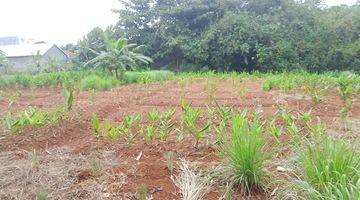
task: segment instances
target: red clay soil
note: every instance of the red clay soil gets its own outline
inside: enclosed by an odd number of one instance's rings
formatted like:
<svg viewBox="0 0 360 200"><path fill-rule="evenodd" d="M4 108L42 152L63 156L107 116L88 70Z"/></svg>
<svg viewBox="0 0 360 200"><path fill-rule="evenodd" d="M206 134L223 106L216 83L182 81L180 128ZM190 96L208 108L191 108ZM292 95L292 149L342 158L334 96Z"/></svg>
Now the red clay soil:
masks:
<svg viewBox="0 0 360 200"><path fill-rule="evenodd" d="M181 89L178 83L174 81L169 81L162 83L150 85L146 91L146 86L136 85L123 86L110 91L93 93L89 92L81 92L75 99L73 109L67 118L57 124L42 128L27 128L18 133L11 134L5 131L0 136L0 151L8 151L21 149L29 151L35 149L39 151L44 151L49 148L66 146L71 148L75 154L87 155L93 152L105 149L114 150L121 161L118 166L106 170L115 173L124 173L129 181L122 187L114 192L122 196L130 192L134 193L141 184L145 184L155 199L179 199L179 193L171 179L171 175L167 167L165 155L169 151L174 151L178 157L203 165L202 168L214 166L218 160L215 149L211 146L211 141L202 141L198 149L193 147L194 140L188 139L182 143L177 142L176 136L171 137L167 142L153 141L149 144L145 144L141 141L137 141L135 145L128 145L120 142L116 143L104 138L97 141L93 135L91 120L94 113L102 120L107 119L115 123L121 122L125 115L138 113L144 116L154 108L161 110L176 108L180 112L180 99ZM249 90L245 102L235 95L231 81L220 81L216 95L217 101L221 104L234 107L234 109L241 110L245 108L254 109L260 103L266 116L272 116L276 110L274 106L280 95L280 91L263 92L259 82L249 81L244 83ZM315 105L308 99L304 98L294 91L282 97L293 110L305 112L312 108L314 115L320 117L327 127L340 132L338 125L339 113L342 103L336 92L332 91L321 104ZM20 100L12 105L11 110L15 112L31 106L46 110L63 106L63 98L60 89L51 90L47 89L39 89L33 94L27 90L20 90ZM205 107L209 100L209 96L204 89L206 82L198 79L186 87L186 102L192 102L193 106ZM4 118L9 108L9 102L8 98L1 98L0 103L0 117ZM356 100L352 112L352 117L360 121L360 102ZM91 178L95 178L91 171L85 171L78 174L79 181ZM205 199L218 199L222 194L220 188L211 192ZM250 199L271 199L267 193L252 196ZM137 162L135 158L142 152L142 156ZM249 199L238 194L237 199ZM5 90L7 94L15 92L14 90Z"/></svg>

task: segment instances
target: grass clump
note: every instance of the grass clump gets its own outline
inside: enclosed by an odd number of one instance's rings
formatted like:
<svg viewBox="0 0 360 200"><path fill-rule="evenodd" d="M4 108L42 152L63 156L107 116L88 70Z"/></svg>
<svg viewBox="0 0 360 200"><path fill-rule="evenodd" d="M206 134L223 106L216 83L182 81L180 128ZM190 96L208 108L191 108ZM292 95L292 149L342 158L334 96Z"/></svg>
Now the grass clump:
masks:
<svg viewBox="0 0 360 200"><path fill-rule="evenodd" d="M263 126L260 122L260 113L256 112L253 117L252 122L246 118L246 112L243 112L235 117L232 124L232 132L230 136L223 141L219 151L223 159L223 174L225 179L233 186L240 186L245 194L250 194L253 189L259 190L264 190L266 186L268 175L264 168L264 164L270 157L270 153L265 153L264 149L266 145L265 139L263 137Z"/></svg>
<svg viewBox="0 0 360 200"><path fill-rule="evenodd" d="M211 190L211 182L209 178L205 174L201 172L197 172L197 173L190 169L188 162L182 159L179 163L179 169L180 171L179 175L174 178L172 176L172 179L175 184L179 189L183 200L199 200L203 199L206 194Z"/></svg>
<svg viewBox="0 0 360 200"><path fill-rule="evenodd" d="M299 191L298 195L305 199L341 199L345 200L360 199L360 155L353 146L343 141L328 137L307 145L300 151L299 156L303 180L297 181L296 184Z"/></svg>
<svg viewBox="0 0 360 200"><path fill-rule="evenodd" d="M91 75L86 77L81 80L81 90L86 91L93 90L97 90L106 91L111 89L112 88L116 87L119 83L119 81L114 77L100 77L96 75Z"/></svg>

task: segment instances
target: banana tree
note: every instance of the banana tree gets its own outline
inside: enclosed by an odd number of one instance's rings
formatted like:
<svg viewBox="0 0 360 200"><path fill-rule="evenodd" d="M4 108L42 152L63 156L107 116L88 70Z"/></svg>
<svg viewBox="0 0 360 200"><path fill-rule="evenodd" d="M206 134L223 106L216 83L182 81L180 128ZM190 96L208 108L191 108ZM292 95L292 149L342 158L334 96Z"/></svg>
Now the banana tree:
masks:
<svg viewBox="0 0 360 200"><path fill-rule="evenodd" d="M147 64L151 63L152 59L142 54L136 52L142 47L135 44L128 44L126 39L120 39L115 42L106 42L106 52L97 52L93 51L98 55L96 57L86 63L85 65L93 64L95 67L99 67L107 69L111 74L115 73L117 79L123 80L124 72L127 70L134 70L138 62L141 62Z"/></svg>

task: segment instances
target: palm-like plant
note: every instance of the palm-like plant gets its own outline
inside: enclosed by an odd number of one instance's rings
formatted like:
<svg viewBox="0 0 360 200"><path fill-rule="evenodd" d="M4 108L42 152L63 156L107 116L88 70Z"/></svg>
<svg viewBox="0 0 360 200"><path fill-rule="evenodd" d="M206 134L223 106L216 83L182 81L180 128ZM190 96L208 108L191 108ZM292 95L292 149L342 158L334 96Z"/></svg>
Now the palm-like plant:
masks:
<svg viewBox="0 0 360 200"><path fill-rule="evenodd" d="M85 65L93 64L97 67L101 67L107 69L111 73L115 72L116 78L122 80L125 71L129 69L134 70L138 61L147 64L151 63L152 59L142 54L137 52L142 46L138 46L135 44L128 44L126 39L120 39L115 42L106 41L106 52L93 52L97 54L95 58L87 62Z"/></svg>

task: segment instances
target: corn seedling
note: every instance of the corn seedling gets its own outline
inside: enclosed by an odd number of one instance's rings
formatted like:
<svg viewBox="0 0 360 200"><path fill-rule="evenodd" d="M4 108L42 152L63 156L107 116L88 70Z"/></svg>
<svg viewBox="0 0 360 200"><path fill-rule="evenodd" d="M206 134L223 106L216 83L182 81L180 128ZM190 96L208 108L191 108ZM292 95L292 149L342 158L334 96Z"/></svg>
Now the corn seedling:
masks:
<svg viewBox="0 0 360 200"><path fill-rule="evenodd" d="M275 89L277 89L275 88L279 85L278 80L277 81L274 77L270 77L266 79L262 84L262 89L265 91L269 91Z"/></svg>
<svg viewBox="0 0 360 200"><path fill-rule="evenodd" d="M149 118L151 123L154 123L161 118L160 117L159 111L154 108L149 114Z"/></svg>
<svg viewBox="0 0 360 200"><path fill-rule="evenodd" d="M226 123L232 119L233 115L232 108L230 107L228 107L221 105L216 101L215 100L216 106L216 112L215 112L217 117L220 121L224 121Z"/></svg>
<svg viewBox="0 0 360 200"><path fill-rule="evenodd" d="M69 111L72 109L74 97L74 93L80 93L81 81L79 77L74 77L76 78L69 80L71 79L66 78L63 84L64 91L63 93L65 101L65 105L68 112Z"/></svg>
<svg viewBox="0 0 360 200"><path fill-rule="evenodd" d="M220 145L222 145L227 136L226 123L223 121L221 121L219 125L215 128L216 132L216 137L215 144Z"/></svg>
<svg viewBox="0 0 360 200"><path fill-rule="evenodd" d="M135 124L141 120L141 116L137 114L133 115L125 116L124 120L120 126L118 126L119 131L124 135L128 135L129 133L131 136L131 130L134 126Z"/></svg>
<svg viewBox="0 0 360 200"><path fill-rule="evenodd" d="M111 138L113 141L117 141L119 138L119 134L115 127L112 126L110 122L111 121L105 121L105 126L104 124L105 131L105 135Z"/></svg>
<svg viewBox="0 0 360 200"><path fill-rule="evenodd" d="M136 194L137 198L135 199L142 200L147 200L147 196L148 190L146 185L145 184L141 184L139 188L137 190L137 196Z"/></svg>
<svg viewBox="0 0 360 200"><path fill-rule="evenodd" d="M98 141L101 135L101 125L98 117L96 116L98 115L93 115L92 120L92 124L94 131L95 137Z"/></svg>
<svg viewBox="0 0 360 200"><path fill-rule="evenodd" d="M138 132L135 134L132 133L132 130L135 125L141 120L141 116L138 114L133 115L125 116L125 117L122 123L116 127L117 133L118 131L119 136L123 137L129 144L131 144L135 142L135 140L139 134L139 132Z"/></svg>
<svg viewBox="0 0 360 200"><path fill-rule="evenodd" d="M125 116L125 117L123 121L117 128L121 135L126 136L131 136L132 134L132 129L136 123L140 121L141 120L141 116L137 114L133 115Z"/></svg>
<svg viewBox="0 0 360 200"><path fill-rule="evenodd" d="M28 107L28 108L21 112L20 112L16 118L13 118L13 116L11 112L9 112L7 117L5 121L8 129L14 132L24 128L25 126L38 127L42 127L52 123L56 123L60 119L63 117L63 112L61 112L61 110L54 113L42 112L39 111L32 107Z"/></svg>
<svg viewBox="0 0 360 200"><path fill-rule="evenodd" d="M192 104L187 104L183 101L182 107L183 113L180 118L181 122L182 131L179 136L179 140L182 141L184 140L187 134L188 134L192 135L195 139L195 146L197 149L199 141L204 138L209 129L211 124L207 123L205 126L201 126L200 118L202 114L202 112L201 108L195 108L190 105Z"/></svg>
<svg viewBox="0 0 360 200"><path fill-rule="evenodd" d="M294 87L294 85L292 81L288 79L285 79L280 85L280 89L281 87L282 91L287 92L293 89Z"/></svg>
<svg viewBox="0 0 360 200"><path fill-rule="evenodd" d="M160 123L158 127L159 137L160 135L160 140L165 141L166 141L169 136L173 130L174 124L175 126L175 121L173 120L173 116L174 116L176 111L175 109L171 109L167 111L162 115L160 117Z"/></svg>
<svg viewBox="0 0 360 200"><path fill-rule="evenodd" d="M67 88L65 88L63 93L65 101L65 105L68 112L69 111L72 109L74 96L73 95L73 91Z"/></svg>
<svg viewBox="0 0 360 200"><path fill-rule="evenodd" d="M310 127L311 125L311 120L312 110L307 111L309 112L301 113L299 114L299 118L300 118L302 122L306 127Z"/></svg>
<svg viewBox="0 0 360 200"><path fill-rule="evenodd" d="M238 185L243 188L244 193L250 194L252 189L256 188L259 189L265 189L268 175L264 169L265 162L270 158L270 154L265 152L265 147L266 143L263 137L264 128L260 121L261 121L259 113L255 113L251 121L246 118L246 112L244 112L235 117L232 124L232 133L224 142L220 147L220 154L223 159L223 168L224 170L223 175L226 180L230 182L232 186Z"/></svg>
<svg viewBox="0 0 360 200"><path fill-rule="evenodd" d="M209 78L208 80L207 78L207 84L206 82L205 90L208 92L209 96L209 100L210 102L208 103L212 104L210 103L215 100L215 98L216 92L218 88L218 84L217 80L213 78Z"/></svg>
<svg viewBox="0 0 360 200"><path fill-rule="evenodd" d="M206 113L207 111L207 118L208 122L211 122L215 120L216 118L216 110L212 108L207 106Z"/></svg>
<svg viewBox="0 0 360 200"><path fill-rule="evenodd" d="M310 95L312 102L315 104L320 103L318 102L322 101L324 95L328 90L328 88L323 86L319 81L318 79L311 78L308 82L306 86L305 91L306 94Z"/></svg>
<svg viewBox="0 0 360 200"><path fill-rule="evenodd" d="M299 134L300 132L296 124L296 119L295 117L289 109L287 104L284 105L278 105L278 110L276 114L277 116L279 113L282 119L285 123L286 128L287 132L295 142L297 145L301 138Z"/></svg>
<svg viewBox="0 0 360 200"><path fill-rule="evenodd" d="M284 121L287 126L291 126L294 122L295 124L295 118L292 114L292 113L291 109L290 111L287 104L283 104L285 105L276 105L278 106L278 110L276 111L275 115L280 115L281 117Z"/></svg>
<svg viewBox="0 0 360 200"><path fill-rule="evenodd" d="M299 136L300 131L295 122L293 121L294 122L290 122L292 123L288 125L287 130L287 131L295 143L297 146L301 140L300 134Z"/></svg>
<svg viewBox="0 0 360 200"><path fill-rule="evenodd" d="M153 125L148 125L146 128L146 134L144 140L145 143L147 143L153 140L154 139L155 139L156 134L155 129Z"/></svg>
<svg viewBox="0 0 360 200"><path fill-rule="evenodd" d="M350 116L353 105L355 94L353 83L355 82L355 78L353 75L349 75L347 76L344 75L340 76L337 82L338 83L339 93L340 96L343 101L343 107L340 111L340 116L343 123L345 127L345 129L348 129L349 116Z"/></svg>
<svg viewBox="0 0 360 200"><path fill-rule="evenodd" d="M141 116L136 114L136 115L125 116L124 120L123 121L120 125L116 126L112 126L111 122L107 120L104 122L103 127L101 124L97 116L95 114L92 119L92 123L96 139L99 139L102 134L103 134L110 138L114 141L116 141L121 137L122 137L129 143L133 143L138 135L140 133L134 134L132 134L132 129L135 125L135 124L141 120Z"/></svg>
<svg viewBox="0 0 360 200"><path fill-rule="evenodd" d="M7 116L5 120L6 126L8 130L14 130L15 128L15 126L17 122L13 119L13 115L12 112L8 112Z"/></svg>
<svg viewBox="0 0 360 200"><path fill-rule="evenodd" d="M354 77L353 75L349 75L347 76L343 75L338 78L337 82L339 90L339 94L342 100L346 101L347 99L351 98L351 97L353 93L353 87Z"/></svg>
<svg viewBox="0 0 360 200"><path fill-rule="evenodd" d="M149 121L150 123L146 128L145 142L148 142L154 139L157 135L158 134L161 141L166 141L169 136L173 130L174 124L175 126L175 121L173 120L173 116L174 116L176 111L175 109L171 109L166 111L162 114L161 114L155 109L153 109L149 114Z"/></svg>
<svg viewBox="0 0 360 200"><path fill-rule="evenodd" d="M326 131L326 130L319 117L317 117L317 122L316 124L311 126L310 129L310 134L311 138L315 138L325 135Z"/></svg>
<svg viewBox="0 0 360 200"><path fill-rule="evenodd" d="M269 126L269 130L271 134L275 139L279 144L280 142L280 138L282 134L282 132L280 128L278 126L277 128L276 122L276 118L274 118L274 119L270 121Z"/></svg>

